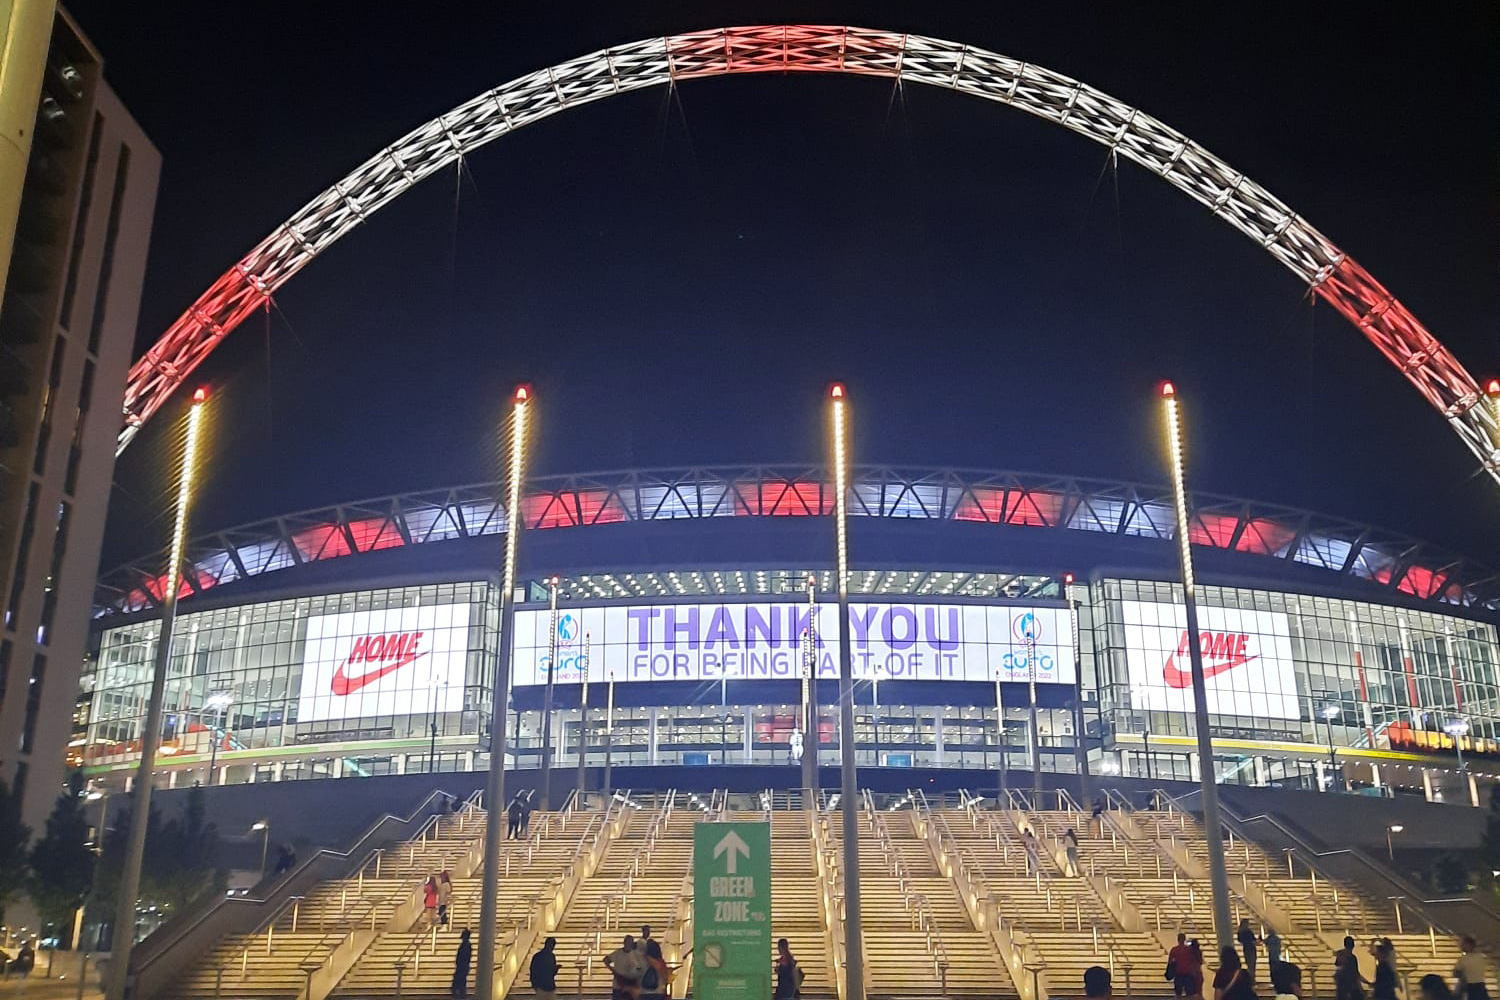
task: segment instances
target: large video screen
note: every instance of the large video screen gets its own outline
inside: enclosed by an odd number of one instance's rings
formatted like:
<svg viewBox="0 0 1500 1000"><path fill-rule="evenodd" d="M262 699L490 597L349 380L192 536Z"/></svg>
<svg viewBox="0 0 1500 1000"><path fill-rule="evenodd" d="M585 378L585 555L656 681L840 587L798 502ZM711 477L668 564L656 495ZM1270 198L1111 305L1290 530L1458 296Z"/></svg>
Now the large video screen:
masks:
<svg viewBox="0 0 1500 1000"><path fill-rule="evenodd" d="M462 710L468 642L469 604L464 603L311 616L308 625L298 705L298 721L307 722Z"/></svg>
<svg viewBox="0 0 1500 1000"><path fill-rule="evenodd" d="M811 611L805 602L775 603L702 603L572 609L559 611L556 683L578 683L584 676L586 643L588 680L717 682L722 679L793 679L802 677L802 650ZM853 670L858 680L909 680L1026 681L1034 668L1038 683L1073 683L1074 677L1071 612L1064 608L1038 606L857 602L850 605ZM513 684L545 684L549 665L550 611L517 611ZM817 676L837 678L838 606L830 604L816 606Z"/></svg>

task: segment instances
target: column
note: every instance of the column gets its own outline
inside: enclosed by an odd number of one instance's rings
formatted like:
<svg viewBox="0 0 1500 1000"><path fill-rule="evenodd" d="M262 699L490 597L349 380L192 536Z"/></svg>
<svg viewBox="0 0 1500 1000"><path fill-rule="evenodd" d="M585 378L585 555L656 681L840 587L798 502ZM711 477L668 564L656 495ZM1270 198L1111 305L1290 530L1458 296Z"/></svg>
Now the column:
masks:
<svg viewBox="0 0 1500 1000"><path fill-rule="evenodd" d="M1467 791L1471 805L1477 808L1480 804L1480 799L1475 776L1472 770L1467 773Z"/></svg>
<svg viewBox="0 0 1500 1000"><path fill-rule="evenodd" d="M1422 778L1425 800L1431 803L1434 799L1434 792L1430 770L1424 767L1422 770Z"/></svg>
<svg viewBox="0 0 1500 1000"><path fill-rule="evenodd" d="M658 762L658 719L659 709L652 708L648 710L648 764L655 766Z"/></svg>
<svg viewBox="0 0 1500 1000"><path fill-rule="evenodd" d="M1260 787L1266 787L1269 783L1269 776L1265 757L1261 755L1257 755L1252 758L1253 765L1254 781L1255 786Z"/></svg>
<svg viewBox="0 0 1500 1000"><path fill-rule="evenodd" d="M1318 791L1329 791L1328 777L1327 762L1320 758L1314 760L1314 764Z"/></svg>
<svg viewBox="0 0 1500 1000"><path fill-rule="evenodd" d="M277 760L273 766L274 781L279 782L283 780L285 767L285 762Z"/></svg>
<svg viewBox="0 0 1500 1000"><path fill-rule="evenodd" d="M1378 789L1382 788L1382 781L1379 764L1372 762L1369 764L1371 775L1372 787Z"/></svg>
<svg viewBox="0 0 1500 1000"><path fill-rule="evenodd" d="M944 766L944 720L940 710L934 715L934 739L935 761L936 766L940 767Z"/></svg>
<svg viewBox="0 0 1500 1000"><path fill-rule="evenodd" d="M751 763L753 746L754 719L753 708L746 706L743 711L744 725L744 731L743 750L745 763Z"/></svg>

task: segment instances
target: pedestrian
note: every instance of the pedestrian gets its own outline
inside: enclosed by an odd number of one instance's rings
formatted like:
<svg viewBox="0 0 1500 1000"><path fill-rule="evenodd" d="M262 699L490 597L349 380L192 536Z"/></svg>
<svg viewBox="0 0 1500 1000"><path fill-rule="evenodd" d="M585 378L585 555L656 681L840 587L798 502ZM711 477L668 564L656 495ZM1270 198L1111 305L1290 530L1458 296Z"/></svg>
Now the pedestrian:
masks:
<svg viewBox="0 0 1500 1000"><path fill-rule="evenodd" d="M1236 934L1236 938L1242 950L1245 970L1251 984L1255 982L1257 958L1257 937L1252 929L1248 918L1242 918Z"/></svg>
<svg viewBox="0 0 1500 1000"><path fill-rule="evenodd" d="M790 950L788 939L783 937L777 940L777 956L774 968L775 974L775 985L773 1000L792 1000L800 995L800 985L802 978L801 970Z"/></svg>
<svg viewBox="0 0 1500 1000"><path fill-rule="evenodd" d="M1092 806L1091 817L1091 823L1094 825L1096 838L1102 836L1103 815L1106 807L1106 802L1105 797L1102 793L1095 796Z"/></svg>
<svg viewBox="0 0 1500 1000"><path fill-rule="evenodd" d="M295 865L296 857L295 851L290 844L282 843L278 849L278 858L272 875L279 875L289 871Z"/></svg>
<svg viewBox="0 0 1500 1000"><path fill-rule="evenodd" d="M555 937L547 937L542 948L532 958L529 969L529 978L536 1000L556 1000L556 977L559 970L559 965L555 952L557 942Z"/></svg>
<svg viewBox="0 0 1500 1000"><path fill-rule="evenodd" d="M637 1000L639 991L640 982L645 972L646 962L644 954L636 949L634 936L624 935L622 947L604 957L604 964L612 974L612 1000Z"/></svg>
<svg viewBox="0 0 1500 1000"><path fill-rule="evenodd" d="M1095 965L1086 968L1083 975L1084 995L1089 1000L1108 1000L1112 995L1112 979L1110 971L1104 967Z"/></svg>
<svg viewBox="0 0 1500 1000"><path fill-rule="evenodd" d="M1277 967L1281 964L1282 941L1274 927L1269 927L1263 939L1266 953L1268 972L1274 987Z"/></svg>
<svg viewBox="0 0 1500 1000"><path fill-rule="evenodd" d="M1028 876L1040 873L1039 843L1033 831L1028 826L1023 835L1023 844L1025 851Z"/></svg>
<svg viewBox="0 0 1500 1000"><path fill-rule="evenodd" d="M1355 952L1355 942L1353 936L1344 936L1343 941L1343 948L1335 953L1334 960L1335 968L1334 973L1335 995L1336 1000L1364 1000L1365 995L1363 986L1369 983L1359 969L1358 958Z"/></svg>
<svg viewBox="0 0 1500 1000"><path fill-rule="evenodd" d="M29 975L35 964L35 950L29 941L22 945L12 964L14 970L20 974L23 979L29 979Z"/></svg>
<svg viewBox="0 0 1500 1000"><path fill-rule="evenodd" d="M1186 973L1192 961L1192 955L1185 933L1179 932L1176 939L1176 944L1169 952L1166 965L1165 978L1173 984L1173 994L1177 997L1191 996L1192 992L1188 987L1192 984Z"/></svg>
<svg viewBox="0 0 1500 1000"><path fill-rule="evenodd" d="M1369 949L1376 962L1375 975L1371 992L1371 1000L1397 1000L1397 994L1400 989L1395 963L1394 947L1388 938L1378 938Z"/></svg>
<svg viewBox="0 0 1500 1000"><path fill-rule="evenodd" d="M509 805L507 809L507 839L514 839L518 837L522 822L523 808L519 794Z"/></svg>
<svg viewBox="0 0 1500 1000"><path fill-rule="evenodd" d="M424 928L429 928L435 926L437 917L438 895L437 882L435 876L429 876L424 883L423 888L424 910Z"/></svg>
<svg viewBox="0 0 1500 1000"><path fill-rule="evenodd" d="M1455 993L1450 989L1442 976L1435 974L1427 974L1420 979L1419 986L1421 1000L1455 1000Z"/></svg>
<svg viewBox="0 0 1500 1000"><path fill-rule="evenodd" d="M1189 953L1189 964L1187 970L1187 974L1191 981L1184 995L1190 1000L1203 1000L1204 968L1205 963L1201 945L1197 939L1192 939L1188 941Z"/></svg>
<svg viewBox="0 0 1500 1000"><path fill-rule="evenodd" d="M532 793L528 793L521 803L520 836L523 839L529 835L529 825L533 809Z"/></svg>
<svg viewBox="0 0 1500 1000"><path fill-rule="evenodd" d="M449 871L445 870L437 876L436 886L437 894L437 914L439 924L446 928L449 922L449 908L453 888Z"/></svg>
<svg viewBox="0 0 1500 1000"><path fill-rule="evenodd" d="M1461 955L1453 970L1456 981L1455 991L1461 1000L1488 1000L1487 980L1488 964L1483 954L1478 950L1476 939L1471 935L1463 935L1459 940Z"/></svg>
<svg viewBox="0 0 1500 1000"><path fill-rule="evenodd" d="M1276 1000L1299 1000L1302 996L1302 979L1300 967L1290 963L1269 963L1269 967ZM1269 945L1269 935L1267 939Z"/></svg>
<svg viewBox="0 0 1500 1000"><path fill-rule="evenodd" d="M466 928L461 932L460 942L455 954L455 963L450 992L453 997L462 998L467 995L467 985L472 955L471 934L470 929Z"/></svg>
<svg viewBox="0 0 1500 1000"><path fill-rule="evenodd" d="M672 974L664 959L660 945L657 941L648 939L638 944L638 948L644 952L647 964L641 979L639 995L640 1000L664 1000L668 995Z"/></svg>
<svg viewBox="0 0 1500 1000"><path fill-rule="evenodd" d="M1064 841L1067 870L1066 874L1070 877L1079 877L1079 842L1077 834L1073 828L1068 828L1064 835Z"/></svg>
<svg viewBox="0 0 1500 1000"><path fill-rule="evenodd" d="M1220 949L1220 966L1213 980L1213 1000L1257 1000L1249 975L1243 967L1238 953L1230 945Z"/></svg>
<svg viewBox="0 0 1500 1000"><path fill-rule="evenodd" d="M643 924L640 929L640 936L637 943L642 950L645 950L648 944L652 942L652 927L648 924Z"/></svg>

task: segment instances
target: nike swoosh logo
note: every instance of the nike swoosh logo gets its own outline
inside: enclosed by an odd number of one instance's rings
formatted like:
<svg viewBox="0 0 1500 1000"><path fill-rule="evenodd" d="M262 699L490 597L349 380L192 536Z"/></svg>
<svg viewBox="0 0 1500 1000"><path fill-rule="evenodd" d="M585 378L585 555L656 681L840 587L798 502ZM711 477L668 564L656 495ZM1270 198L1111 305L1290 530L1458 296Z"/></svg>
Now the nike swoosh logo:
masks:
<svg viewBox="0 0 1500 1000"><path fill-rule="evenodd" d="M343 696L353 693L422 656L427 655L425 651L406 654L399 659L386 664L378 668L355 677L346 676L344 665L340 665L331 681L332 694Z"/></svg>
<svg viewBox="0 0 1500 1000"><path fill-rule="evenodd" d="M1175 655L1169 655L1164 667L1163 676L1168 687L1182 689L1190 687L1192 682L1191 669L1183 670L1176 665ZM1205 665L1203 671L1205 680L1258 658L1258 655L1238 655L1219 663Z"/></svg>

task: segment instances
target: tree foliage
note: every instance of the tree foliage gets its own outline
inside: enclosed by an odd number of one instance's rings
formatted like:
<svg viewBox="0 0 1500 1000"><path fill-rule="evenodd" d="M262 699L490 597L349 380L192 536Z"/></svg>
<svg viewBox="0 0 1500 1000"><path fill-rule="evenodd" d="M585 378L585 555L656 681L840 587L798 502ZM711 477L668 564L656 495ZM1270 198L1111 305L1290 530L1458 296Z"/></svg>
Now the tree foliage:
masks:
<svg viewBox="0 0 1500 1000"><path fill-rule="evenodd" d="M20 796L13 794L6 782L0 781L0 917L3 917L5 906L25 888L27 874L29 870L27 848L31 835L31 829L22 822Z"/></svg>
<svg viewBox="0 0 1500 1000"><path fill-rule="evenodd" d="M141 905L171 911L181 907L214 882L218 840L217 828L207 821L203 791L196 786L189 793L182 816L164 822L160 810L153 807L148 818L146 842L138 897ZM130 809L121 809L106 836L96 894L100 901L112 906L117 896L131 817Z"/></svg>
<svg viewBox="0 0 1500 1000"><path fill-rule="evenodd" d="M1486 827L1481 839L1480 852L1484 870L1489 871L1500 870L1500 785L1492 789Z"/></svg>
<svg viewBox="0 0 1500 1000"><path fill-rule="evenodd" d="M83 903L91 887L96 858L88 843L89 824L85 815L82 797L83 785L81 773L74 771L69 776L67 786L56 802L47 820L45 834L32 845L29 856L30 868L25 889L35 905L44 926L65 924L73 912Z"/></svg>

